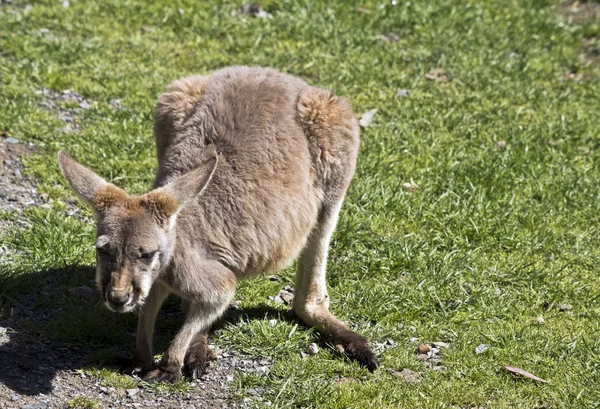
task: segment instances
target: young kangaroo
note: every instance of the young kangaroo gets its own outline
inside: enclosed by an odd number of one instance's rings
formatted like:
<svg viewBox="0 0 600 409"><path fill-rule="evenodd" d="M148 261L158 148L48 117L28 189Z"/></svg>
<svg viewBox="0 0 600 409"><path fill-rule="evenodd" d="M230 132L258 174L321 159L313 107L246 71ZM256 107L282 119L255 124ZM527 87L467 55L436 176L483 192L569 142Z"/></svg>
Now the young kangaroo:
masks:
<svg viewBox="0 0 600 409"><path fill-rule="evenodd" d="M299 318L328 336L339 349L372 371L378 367L378 362L366 339L343 324L329 312L329 300L326 284L326 267L328 247L345 194L354 172L359 140L357 122L347 101L324 90L312 87L300 79L269 69L232 66L207 76L193 76L173 82L157 101L154 130L159 165L153 191L141 196L131 196L75 161L61 150L57 160L68 183L93 210L97 221L97 285L108 308L119 313L140 309L133 371L146 373L147 381L176 381L183 373L199 377L212 357L207 345L207 331L224 312L233 298L237 280L280 270L299 257L293 308ZM186 319L157 367L153 369L152 337L156 315L170 292L182 297Z"/></svg>

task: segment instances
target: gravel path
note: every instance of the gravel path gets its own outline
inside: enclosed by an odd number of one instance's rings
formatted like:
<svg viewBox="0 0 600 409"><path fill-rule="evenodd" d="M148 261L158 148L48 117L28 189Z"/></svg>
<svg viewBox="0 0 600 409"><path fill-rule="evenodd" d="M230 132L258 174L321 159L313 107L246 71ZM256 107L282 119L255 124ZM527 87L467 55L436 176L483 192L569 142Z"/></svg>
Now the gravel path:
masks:
<svg viewBox="0 0 600 409"><path fill-rule="evenodd" d="M182 408L235 408L248 406L248 398L240 402L233 401L229 387L238 372L251 372L266 373L273 363L267 359L246 357L231 351L223 352L216 349L218 359L211 364L206 374L199 380L195 381L191 392L180 394L171 394L146 388L125 389L103 386L103 380L85 374L80 369L86 367L93 350L54 341L35 330L61 314L61 307L38 307L34 289L31 294L14 295L4 303L5 310L0 319L0 408L40 409L45 408L66 408L69 401L80 396L91 398L102 408L141 407ZM49 206L47 196L37 192L34 182L22 175L22 156L36 151L34 146L20 141L7 134L0 134L0 211L10 213L12 221L0 220L0 234L7 228L27 227L27 222L23 215L24 210L32 206ZM66 124L61 132L76 132L80 130L77 119L78 113L88 108L92 103L73 91L56 92L44 89L37 92L44 97L40 106L53 112ZM60 274L41 277L41 287L65 290ZM82 297L97 297L95 291L87 287L67 289L70 293L79 292ZM0 263L10 263L10 251L0 247ZM60 107L58 101L78 102L77 107L69 110ZM120 109L120 101L114 101L115 108ZM77 209L71 205L72 213ZM258 395L253 400L261 400Z"/></svg>

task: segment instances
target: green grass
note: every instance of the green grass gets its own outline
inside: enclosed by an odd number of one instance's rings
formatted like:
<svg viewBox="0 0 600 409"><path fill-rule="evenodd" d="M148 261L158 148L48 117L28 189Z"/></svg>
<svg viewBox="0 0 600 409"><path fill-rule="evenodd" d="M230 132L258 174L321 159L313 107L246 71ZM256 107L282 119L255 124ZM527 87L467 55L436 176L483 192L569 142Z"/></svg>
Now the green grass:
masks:
<svg viewBox="0 0 600 409"><path fill-rule="evenodd" d="M84 396L80 396L67 401L67 407L71 409L94 409L98 408L98 403L94 399Z"/></svg>
<svg viewBox="0 0 600 409"><path fill-rule="evenodd" d="M239 374L234 396L244 398L249 387L261 387L274 407L365 408L600 408L600 278L600 223L597 203L600 198L600 76L597 14L576 21L561 17L566 5L553 1L488 0L475 2L444 0L408 2L271 0L262 3L273 18L266 20L231 15L241 3L229 2L114 0L99 2L73 0L66 10L56 1L39 1L25 14L24 3L0 6L0 131L37 145L39 153L26 159L27 172L39 180L39 190L58 200L69 196L53 156L59 147L135 194L149 189L156 164L152 136L152 110L157 94L174 78L236 64L269 65L349 97L357 114L378 107L372 126L363 130L357 174L347 198L331 248L329 283L333 312L375 342L396 341L381 357L382 368L371 375L323 344L317 355L302 359L298 353L319 339L313 332L284 319L273 327L267 317L227 325L214 335L219 347L274 358L274 368L265 376ZM61 307L64 314L38 330L60 341L109 350L112 342L132 347L133 317L116 317L91 301L71 297L65 289L93 281L93 225L67 216L64 206L56 204L53 209L28 210L29 228L7 232L0 241L21 250L2 266L3 287L12 300L36 288L37 281L57 276L62 285L49 295L39 294L38 308ZM82 127L81 134L61 134L62 122L39 106L41 87L81 92L93 105L74 117ZM286 270L281 283L260 279L240 284L238 298L246 309L268 303L267 297L293 281L293 270ZM446 341L440 372L425 368L417 359L411 337L421 342ZM550 382L545 384L510 376L502 366L518 366ZM422 371L420 383L407 384L385 369ZM425 74L436 67L445 70L448 82L427 81ZM159 324L163 346L177 326L164 319ZM401 185L413 180L421 189L408 193ZM392 33L400 37L398 42L383 42L379 36ZM477 356L473 349L484 342L491 349ZM399 88L411 91L408 98L396 97ZM111 107L112 99L122 99L122 110ZM572 310L560 310L558 303L572 304Z"/></svg>

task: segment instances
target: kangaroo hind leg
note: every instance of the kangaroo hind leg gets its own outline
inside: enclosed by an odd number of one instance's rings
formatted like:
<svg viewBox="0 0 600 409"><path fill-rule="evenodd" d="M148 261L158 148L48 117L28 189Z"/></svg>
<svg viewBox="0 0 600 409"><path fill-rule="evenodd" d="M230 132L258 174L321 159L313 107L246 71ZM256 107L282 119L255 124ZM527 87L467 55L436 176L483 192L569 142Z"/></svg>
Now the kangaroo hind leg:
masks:
<svg viewBox="0 0 600 409"><path fill-rule="evenodd" d="M305 324L316 327L323 334L330 336L338 349L343 349L349 358L355 360L373 372L378 366L378 361L366 338L350 329L329 312L329 297L326 286L326 268L329 243L336 224L342 200L331 206L326 205L322 210L318 221L312 232L304 249L299 258L293 309Z"/></svg>

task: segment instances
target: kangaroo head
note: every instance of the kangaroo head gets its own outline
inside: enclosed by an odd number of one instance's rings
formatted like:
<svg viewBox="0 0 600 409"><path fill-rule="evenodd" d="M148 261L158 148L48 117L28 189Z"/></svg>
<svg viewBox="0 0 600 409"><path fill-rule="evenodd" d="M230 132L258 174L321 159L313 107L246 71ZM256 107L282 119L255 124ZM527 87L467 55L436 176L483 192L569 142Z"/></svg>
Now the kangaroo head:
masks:
<svg viewBox="0 0 600 409"><path fill-rule="evenodd" d="M218 160L216 154L205 161L199 166L162 187L140 196L131 196L121 189L110 183L74 160L66 152L60 151L57 156L63 174L75 192L92 208L97 224L96 255L97 264L96 281L105 303L109 309L119 312L127 312L143 304L154 281L162 270L170 263L175 243L175 231L177 214L185 204L201 193L213 176Z"/></svg>

